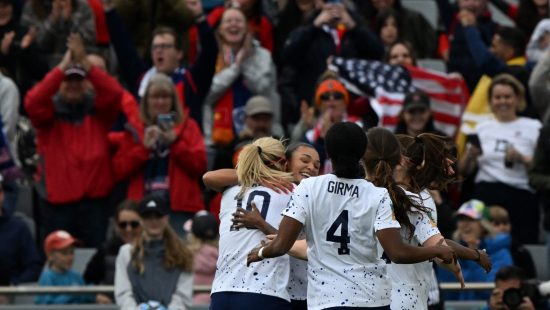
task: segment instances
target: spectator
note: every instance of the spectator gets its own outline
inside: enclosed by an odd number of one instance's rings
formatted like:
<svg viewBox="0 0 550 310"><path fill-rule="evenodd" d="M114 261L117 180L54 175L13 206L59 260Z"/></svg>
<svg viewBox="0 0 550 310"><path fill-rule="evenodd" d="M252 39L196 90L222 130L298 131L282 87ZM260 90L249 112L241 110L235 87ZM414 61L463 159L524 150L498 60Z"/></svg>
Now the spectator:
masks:
<svg viewBox="0 0 550 310"><path fill-rule="evenodd" d="M134 243L122 246L116 260L115 289L115 298L118 306L122 309L137 309L138 305L148 304L152 301L156 301L168 309L181 310L187 309L191 306L193 287L191 274L193 261L192 253L181 241L172 228L168 225L170 209L160 197L148 196L139 203L139 211L142 218L142 224L144 232ZM178 229L182 229L182 225Z"/></svg>
<svg viewBox="0 0 550 310"><path fill-rule="evenodd" d="M307 24L310 16L318 7L320 0L289 0L278 15L279 22L275 26L273 33L274 37L274 49L273 54L276 65L279 69L283 64L284 60L282 56L284 45L291 32L298 27Z"/></svg>
<svg viewBox="0 0 550 310"><path fill-rule="evenodd" d="M489 302L489 310L498 310L507 308L503 301L503 296L505 291L512 288L517 289L521 289L527 278L524 272L521 268L514 266L506 266L496 272L495 281L495 287L492 292ZM536 310L532 300L525 295L518 309L531 310Z"/></svg>
<svg viewBox="0 0 550 310"><path fill-rule="evenodd" d="M457 72L461 74L466 82L470 91L474 90L475 86L482 75L482 71L478 69L473 71L473 68L477 68L477 63L474 55L470 53L466 27L470 27L477 28L480 39L485 46L489 46L498 25L491 19L487 4L487 0L472 1L466 0L458 0L459 12L454 18L454 22L450 29L449 35L452 39L448 53L448 72Z"/></svg>
<svg viewBox="0 0 550 310"><path fill-rule="evenodd" d="M437 39L436 32L423 15L415 11L404 8L400 0L354 0L359 9L364 15L372 29L375 29L377 15L383 10L391 8L397 13L397 20L406 26L400 34L401 38L410 42L418 54L420 58L430 58L434 56L437 48Z"/></svg>
<svg viewBox="0 0 550 310"><path fill-rule="evenodd" d="M537 191L541 198L541 202L543 209L544 218L543 219L543 226L546 233L546 240L548 248L549 258L550 256L550 122L547 121L544 127L540 130L540 134L536 146L533 161L528 173L530 186Z"/></svg>
<svg viewBox="0 0 550 310"><path fill-rule="evenodd" d="M271 136L278 137L282 137L283 135L280 125L274 123L273 118L273 108L271 102L266 98L262 96L254 96L247 101L244 111L244 127L234 141L228 145L217 150L215 159L213 165L213 170L221 168L233 168L236 164L237 156L245 145L258 138Z"/></svg>
<svg viewBox="0 0 550 310"><path fill-rule="evenodd" d="M380 11L376 17L375 24L375 32L379 37L382 42L386 48L386 50L402 36L403 28L397 12L392 9L386 9L381 11Z"/></svg>
<svg viewBox="0 0 550 310"><path fill-rule="evenodd" d="M481 38L479 30L471 24L476 22L470 14L470 18L463 18L462 23L468 46L470 55L474 58L475 68L483 75L477 84L470 100L469 105L482 106L486 106L486 94L491 77L504 73L510 74L520 81L524 87L528 87L529 74L529 70L526 66L525 50L526 42L526 38L520 30L512 27L502 27L497 30L493 36L492 40L491 47L487 48ZM537 114L531 104L529 93L525 93L527 106L525 110L521 111L520 115L534 118L538 118Z"/></svg>
<svg viewBox="0 0 550 310"><path fill-rule="evenodd" d="M445 134L435 128L432 112L430 108L431 106L431 101L428 95L421 91L415 91L406 95L403 101L403 107L399 116L399 120L395 130L395 134L403 134L415 137L422 133L430 133L445 137Z"/></svg>
<svg viewBox="0 0 550 310"><path fill-rule="evenodd" d="M155 74L150 80L140 104L140 115L141 121L136 128L129 126L127 132L112 133L110 137L115 153L113 159L113 167L117 181L128 181L127 198L134 201L139 201L146 195L152 194L162 197L167 203L171 210L170 222L173 228L183 236L182 225L196 213L204 208L200 185L200 178L206 170L206 153L203 138L196 122L182 111L182 106L179 102L176 89L170 78L163 74ZM130 116L130 120L139 116Z"/></svg>
<svg viewBox="0 0 550 310"><path fill-rule="evenodd" d="M548 1L542 0L520 0L519 5L515 19L517 27L520 30L528 37L530 37L538 23L549 15L549 5Z"/></svg>
<svg viewBox="0 0 550 310"><path fill-rule="evenodd" d="M114 7L122 19L125 26L128 30L130 35L129 39L132 41L139 52L140 57L147 59L150 55L149 46L153 37L153 30L159 27L168 27L175 30L178 33L183 33L193 25L195 16L186 4L186 0L181 1L177 0L160 1L132 0L102 0L107 7ZM179 39L181 39L181 35L178 35Z"/></svg>
<svg viewBox="0 0 550 310"><path fill-rule="evenodd" d="M399 40L388 46L384 59L385 62L394 65L400 65L405 66L409 65L416 66L417 62L416 54L410 43L406 41L399 41Z"/></svg>
<svg viewBox="0 0 550 310"><path fill-rule="evenodd" d="M38 193L44 235L59 229L66 230L78 237L88 247L98 247L105 239L109 215L106 197L111 193L114 183L107 136L120 108L120 102L123 91L117 81L98 68L90 65L82 42L78 35L70 35L68 42L69 49L57 67L51 70L45 78L28 92L25 99L25 106L31 121L37 132L38 152L42 158L43 163L36 188Z"/></svg>
<svg viewBox="0 0 550 310"><path fill-rule="evenodd" d="M490 257L492 262L492 267L491 271L487 273L474 261L464 260L460 259L460 263L464 277L465 282L490 282L494 281L496 272L503 267L513 264L510 250L511 242L510 235L506 234L494 234L494 228L489 221L489 212L484 203L478 200L470 200L461 205L457 213L457 229L454 236L455 241L460 242L464 245L470 248L486 249L487 253ZM476 291L468 292L465 291L458 294L458 299L463 300L481 300L486 299L490 296L483 292ZM450 273L440 270L440 278L443 282L447 282L454 277ZM448 298L453 295L447 294Z"/></svg>
<svg viewBox="0 0 550 310"><path fill-rule="evenodd" d="M58 230L49 234L45 240L44 245L44 250L47 256L47 267L41 274L39 281L39 286L68 286L77 285L82 286L85 284L81 275L75 271L71 269L74 261L74 247L77 242L77 240L67 232L62 230ZM36 297L35 304L76 304L89 303L94 299L90 296L86 295L62 294L44 294Z"/></svg>
<svg viewBox="0 0 550 310"><path fill-rule="evenodd" d="M383 58L384 49L382 44L374 33L360 25L358 17L341 4L328 3L327 0L323 5L321 10L314 13L307 25L299 27L291 33L283 51L283 58L287 61L286 63L295 73L292 84L292 91L287 95L295 99L293 108L294 118L298 120L299 104L302 100L310 102L314 96L315 86L318 78L327 68L327 57L332 56L337 56L349 58L358 58L379 60ZM287 103L286 97L281 102Z"/></svg>
<svg viewBox="0 0 550 310"><path fill-rule="evenodd" d="M0 113L2 126L2 132L4 135L13 159L18 163L17 154L16 129L19 118L20 94L14 81L0 73L0 98L2 98L0 105Z"/></svg>
<svg viewBox="0 0 550 310"><path fill-rule="evenodd" d="M271 52L273 51L273 26L269 19L264 15L262 7L262 0L226 0L227 7L239 8L245 15L248 26L248 28L253 36L255 38L259 41L261 46ZM218 7L211 11L208 17L208 21L211 26L216 28L221 22L226 9L223 7Z"/></svg>
<svg viewBox="0 0 550 310"><path fill-rule="evenodd" d="M276 122L280 119L280 101L276 88L276 70L269 51L261 47L252 38L246 27L246 20L243 12L235 8L228 8L223 13L218 31L220 54L218 55L217 68L211 87L205 102L205 109L203 126L207 145L214 147L224 146L232 142L244 127L244 107L248 99L254 95L261 95L268 98L273 107L273 115Z"/></svg>
<svg viewBox="0 0 550 310"><path fill-rule="evenodd" d="M42 268L42 264L32 236L28 226L20 217L11 215L6 212L10 207L5 206L10 202L5 199L5 193L8 189L2 184L0 187L0 243L5 246L0 247L0 278L6 281L1 285L17 285L25 283L35 282L38 278Z"/></svg>
<svg viewBox="0 0 550 310"><path fill-rule="evenodd" d="M550 44L550 19L547 18L540 21L537 25L527 44L526 53L527 58L530 66L531 65L535 64L545 57L549 50Z"/></svg>
<svg viewBox="0 0 550 310"><path fill-rule="evenodd" d="M355 117L348 116L346 109L349 103L349 94L344 85L337 80L333 79L327 79L320 83L317 88L315 97L316 107L319 111L320 115L318 119L314 122L314 127L306 132L302 140L313 145L319 154L321 163L321 175L332 172L331 162L326 155L325 148L325 144L324 140L327 132L334 124L342 122L356 122L362 125L361 120Z"/></svg>
<svg viewBox="0 0 550 310"><path fill-rule="evenodd" d="M215 217L208 211L199 211L190 222L190 234L188 234L189 247L194 254L193 269L194 281L194 285L212 285L215 275L218 256L219 228L219 224ZM195 293L193 297L193 305L206 305L210 304L210 293Z"/></svg>
<svg viewBox="0 0 550 310"><path fill-rule="evenodd" d="M116 235L99 247L94 255L88 263L84 275L84 279L87 284L104 285L113 285L115 276L115 261L121 247L125 244L131 244L142 234L142 229L139 215L136 204L130 201L126 200L118 206L114 216L115 225L114 226ZM110 294L97 294L95 298L96 303L101 304L113 304L114 300L114 295Z"/></svg>
<svg viewBox="0 0 550 310"><path fill-rule="evenodd" d="M483 201L487 204L495 204L503 206L510 214L512 229L512 234L520 244L537 243L538 239L538 225L532 225L539 220L538 201L528 182L527 169L531 164L541 123L537 120L517 116L518 111L524 110L525 104L524 89L520 82L510 75L504 74L494 78L489 87L488 94L489 104L495 118L479 123L475 129L481 148L472 145L468 148L459 165L459 169L465 176L474 173L473 169L478 168L475 180L475 189L472 197Z"/></svg>
<svg viewBox="0 0 550 310"><path fill-rule="evenodd" d="M529 88L534 107L540 116L543 123L548 123L550 120L550 107L546 99L550 94L550 50L548 50L534 68L529 80Z"/></svg>
<svg viewBox="0 0 550 310"><path fill-rule="evenodd" d="M62 59L67 49L66 41L70 33L77 33L81 35L84 43L88 49L95 46L96 34L93 14L86 0L54 0L50 1L36 0L26 1L23 11L21 22L22 26L29 28L34 28L36 32L36 40L38 47L48 55L49 65L51 69L58 64Z"/></svg>
<svg viewBox="0 0 550 310"><path fill-rule="evenodd" d="M203 101L209 90L215 70L216 56L218 51L214 35L205 19L200 1L196 0L185 0L188 8L195 17L198 29L198 34L201 46L201 51L195 64L187 69L181 66L181 61L183 57L183 49L181 37L174 29L166 27L158 27L153 32L153 39L151 43L151 60L154 66L150 68L139 55L130 39L130 35L120 17L111 5L105 6L108 25L112 43L116 52L118 61L122 70L122 77L131 92L141 98L144 94L150 79L157 73L163 73L171 77L178 90L178 97L183 107L198 124L202 124L202 117Z"/></svg>
<svg viewBox="0 0 550 310"><path fill-rule="evenodd" d="M46 74L49 69L48 59L38 49L35 41L36 31L32 27L29 29L20 25L14 11L16 0L2 0L0 3L0 35L2 42L0 49L0 67L4 70L5 74L14 79L20 90L23 94L31 87L34 82L40 80Z"/></svg>
<svg viewBox="0 0 550 310"><path fill-rule="evenodd" d="M511 252L514 264L524 270L528 278L536 278L536 272L533 260L528 250L523 246L518 244L514 237L511 240ZM490 221L494 228L495 233L510 236L512 229L508 213L505 209L499 206L493 205L488 208Z"/></svg>

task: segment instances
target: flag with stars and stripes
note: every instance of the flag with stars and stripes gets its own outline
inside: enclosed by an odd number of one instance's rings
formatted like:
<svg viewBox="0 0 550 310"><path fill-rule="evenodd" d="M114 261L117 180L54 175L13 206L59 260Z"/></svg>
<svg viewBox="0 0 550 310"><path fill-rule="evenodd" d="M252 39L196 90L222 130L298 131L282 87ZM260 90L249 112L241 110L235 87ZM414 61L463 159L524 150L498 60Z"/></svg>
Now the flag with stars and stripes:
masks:
<svg viewBox="0 0 550 310"><path fill-rule="evenodd" d="M371 106L378 115L380 120L380 125L389 129L393 130L397 124L402 107L402 101L407 93L416 90L424 91L431 99L431 108L436 128L442 131L451 137L455 135L460 125L461 116L469 98L469 92L463 79L453 78L446 74L418 67L391 65L378 61L374 61L358 59L348 59L335 57L329 68L339 73L342 81L350 91L358 95L371 97Z"/></svg>

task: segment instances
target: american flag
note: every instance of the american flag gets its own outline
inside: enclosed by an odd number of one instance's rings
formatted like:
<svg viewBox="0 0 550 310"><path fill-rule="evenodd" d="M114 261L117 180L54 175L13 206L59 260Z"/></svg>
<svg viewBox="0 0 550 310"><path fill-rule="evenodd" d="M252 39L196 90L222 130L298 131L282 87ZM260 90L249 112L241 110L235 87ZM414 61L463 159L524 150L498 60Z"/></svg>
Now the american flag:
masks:
<svg viewBox="0 0 550 310"><path fill-rule="evenodd" d="M454 138L460 125L461 117L469 98L469 93L465 83L462 79L452 78L446 74L418 67L410 66L406 67L386 64L379 61L370 61L359 59L348 59L335 57L329 69L338 72L342 81L350 91L360 95L371 97L371 106L377 113L380 119L380 126L393 130L397 124L402 107L402 102L406 94L417 89L426 92L431 99L431 107L436 128Z"/></svg>

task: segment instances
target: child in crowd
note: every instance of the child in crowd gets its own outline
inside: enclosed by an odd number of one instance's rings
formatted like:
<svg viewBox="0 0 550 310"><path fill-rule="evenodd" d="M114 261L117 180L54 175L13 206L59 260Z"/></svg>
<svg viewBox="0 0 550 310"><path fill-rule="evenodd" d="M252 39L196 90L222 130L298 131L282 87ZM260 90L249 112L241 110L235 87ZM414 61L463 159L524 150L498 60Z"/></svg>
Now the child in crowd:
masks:
<svg viewBox="0 0 550 310"><path fill-rule="evenodd" d="M511 225L508 211L502 207L497 205L493 205L488 208L491 222L494 228L494 232L499 239L508 242L509 238L511 238L511 253L514 265L521 268L525 273L528 278L534 278L537 276L533 260L528 250L518 242L515 238L511 237L512 226Z"/></svg>
<svg viewBox="0 0 550 310"><path fill-rule="evenodd" d="M219 225L216 219L210 212L204 210L196 213L194 217L185 224L184 228L188 233L189 246L194 255L193 274L194 272L194 285L211 285L214 279L218 255ZM210 293L196 293L193 297L193 303L196 305L206 305L210 304Z"/></svg>
<svg viewBox="0 0 550 310"><path fill-rule="evenodd" d="M511 253L511 237L509 233L497 233L491 221L490 210L482 201L472 199L461 205L456 215L457 225L457 229L454 234L454 239L467 247L474 248L484 249L491 258L493 266L491 271L487 273L474 261L460 260L465 282L494 282L496 271L505 266L513 265ZM472 300L484 300L489 298L489 294L485 292L467 291L458 293L458 295L446 293L447 299ZM441 282L445 282L454 281L454 276L444 270L440 270L440 278Z"/></svg>
<svg viewBox="0 0 550 310"><path fill-rule="evenodd" d="M79 242L67 232L62 230L51 232L46 238L44 244L44 248L47 258L47 267L41 274L39 281L39 286L60 286L85 285L83 278L80 274L71 269L73 264L74 256L74 246ZM70 294L44 294L36 297L35 304L74 304L89 303L94 301L94 296Z"/></svg>

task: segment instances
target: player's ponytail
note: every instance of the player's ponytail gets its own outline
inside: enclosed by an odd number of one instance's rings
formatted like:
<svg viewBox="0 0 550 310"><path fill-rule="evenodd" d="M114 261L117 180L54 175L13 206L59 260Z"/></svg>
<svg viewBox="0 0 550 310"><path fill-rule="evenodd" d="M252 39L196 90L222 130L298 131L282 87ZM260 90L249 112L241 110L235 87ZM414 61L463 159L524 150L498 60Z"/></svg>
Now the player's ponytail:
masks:
<svg viewBox="0 0 550 310"><path fill-rule="evenodd" d="M398 135L398 139L402 147L402 154L407 158L410 163L405 171L410 180L410 184L412 191L419 192L425 189L445 190L448 184L457 180L457 173L451 174L449 169L456 161L454 156L451 150L452 146L446 141L444 137L428 133L424 133L414 137L403 135ZM453 168L456 172L456 167Z"/></svg>
<svg viewBox="0 0 550 310"><path fill-rule="evenodd" d="M408 214L410 212L416 212L411 209L412 206L419 210L424 209L411 200L406 193L395 181L393 175L394 169L401 161L401 153L399 141L391 132L386 129L377 127L369 130L367 135L369 142L365 155L363 159L367 174L367 179L372 182L375 186L382 187L387 189L393 204L393 210L397 221L404 227L406 227L409 233L408 238L410 239L414 235L415 227L410 221Z"/></svg>
<svg viewBox="0 0 550 310"><path fill-rule="evenodd" d="M365 133L361 127L354 123L348 122L341 122L333 125L327 132L325 140L325 144L328 157L331 159L334 173L337 177L354 179L360 177L362 172L360 161L364 154L367 146L367 138Z"/></svg>
<svg viewBox="0 0 550 310"><path fill-rule="evenodd" d="M237 197L242 197L246 190L249 188L262 183L282 179L292 181L291 174L284 172L285 162L285 149L281 141L275 139L270 137L265 137L256 140L243 148L238 157L236 171L241 189Z"/></svg>

